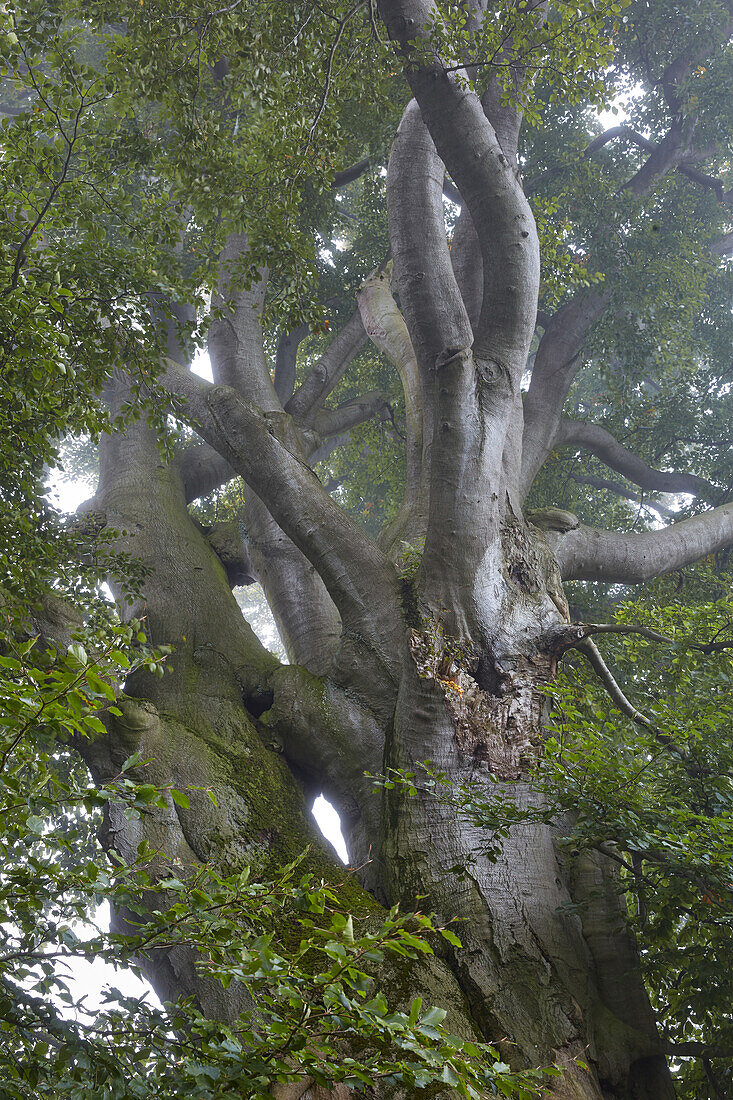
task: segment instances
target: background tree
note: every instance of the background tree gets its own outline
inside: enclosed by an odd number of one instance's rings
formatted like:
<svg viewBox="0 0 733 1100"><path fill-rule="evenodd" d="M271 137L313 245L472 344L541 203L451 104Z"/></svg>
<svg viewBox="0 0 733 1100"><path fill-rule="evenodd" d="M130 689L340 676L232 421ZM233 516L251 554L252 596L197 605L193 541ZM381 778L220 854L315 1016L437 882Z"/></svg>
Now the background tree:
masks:
<svg viewBox="0 0 733 1100"><path fill-rule="evenodd" d="M30 441L23 492L6 491L13 521L42 559L48 532L27 524L27 500L40 510L40 467L67 429L101 433L99 485L74 531L106 565L123 614L144 616L152 643L175 646L162 679L141 668L128 678L104 734L80 749L101 784L134 752L149 761L144 781L163 792L194 787L184 806L168 794L154 812L133 821L109 805L107 843L132 865L143 840L191 875L202 862L221 875L249 866L266 880L312 845L306 869L332 875L305 810L321 790L338 806L357 874L345 902L358 914L425 896L441 920L460 919L460 944L446 941L434 966L379 975L400 1000L422 991L445 1006L456 1035L494 1041L515 1067L558 1064L558 1096L672 1097L665 1055L669 1038L702 1059L689 1084L721 1095L725 1006L689 1015L691 988L674 1003L671 956L656 947L646 969L666 1035L661 1037L626 920L622 889L637 893L636 917L656 945L679 930L682 882L712 914L684 923L695 943L722 942L728 908L726 749L698 760L710 730L640 713L618 688L590 637L630 585L652 581L722 551L733 539L725 429L730 376L728 147L731 7L711 1L670 12L664 5L439 4L386 0L378 5L236 4L214 10L166 5L35 6L14 15L3 45L7 56L5 314L11 451ZM613 740L547 738L547 692L563 653L581 647L631 726L614 722ZM147 966L163 997L193 996L204 1015L233 1024L247 1004L240 989L205 977L192 944L154 953ZM260 581L292 663L284 665L262 647L240 613L230 585ZM669 621L675 645L726 664L722 626L710 609ZM244 502L226 524L188 506L242 477ZM483 806L503 806L502 822L411 779L427 759L442 784ZM594 109L617 89L625 93L627 118L601 134ZM612 800L603 744L614 744L616 774L634 775L634 798ZM678 798L677 835L669 817L639 826L648 798ZM207 343L214 383L188 371L196 345ZM562 752L571 795L543 778ZM721 594L707 578L689 600L701 609ZM661 835L694 852L681 871ZM592 777L579 796L577 754ZM128 605L130 561L140 582ZM666 691L663 667L648 678ZM565 708L585 721L583 702Z"/></svg>

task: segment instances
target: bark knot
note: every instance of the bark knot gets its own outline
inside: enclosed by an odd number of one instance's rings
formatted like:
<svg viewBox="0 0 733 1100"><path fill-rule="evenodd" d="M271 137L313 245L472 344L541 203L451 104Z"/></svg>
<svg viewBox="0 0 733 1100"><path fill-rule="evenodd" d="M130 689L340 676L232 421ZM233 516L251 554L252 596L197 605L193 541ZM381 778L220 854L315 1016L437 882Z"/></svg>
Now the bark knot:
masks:
<svg viewBox="0 0 733 1100"><path fill-rule="evenodd" d="M443 350L436 358L436 369L440 370L445 368L462 362L472 354L470 348L464 347L450 347Z"/></svg>

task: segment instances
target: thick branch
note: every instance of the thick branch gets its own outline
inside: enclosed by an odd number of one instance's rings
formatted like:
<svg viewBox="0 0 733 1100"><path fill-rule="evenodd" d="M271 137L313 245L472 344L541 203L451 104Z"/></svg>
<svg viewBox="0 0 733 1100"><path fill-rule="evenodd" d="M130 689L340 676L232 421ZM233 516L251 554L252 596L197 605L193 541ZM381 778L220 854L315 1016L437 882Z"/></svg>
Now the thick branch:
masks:
<svg viewBox="0 0 733 1100"><path fill-rule="evenodd" d="M451 259L456 280L473 330L477 326L483 297L483 274L480 244L469 212L464 205L456 224L451 245Z"/></svg>
<svg viewBox="0 0 733 1100"><path fill-rule="evenodd" d="M619 139L627 140L650 155L637 173L623 185L622 190L629 189L636 193L640 194L649 189L654 180L672 168L680 169L679 160L690 152L685 145L681 123L676 121L662 141L658 145L629 126L623 125L612 127L593 138L580 155L580 160L587 160L612 141ZM528 194L533 194L542 184L547 182L572 165L566 164L550 168L529 182L526 189Z"/></svg>
<svg viewBox="0 0 733 1100"><path fill-rule="evenodd" d="M297 352L300 344L310 332L309 324L303 324L291 332L282 334L279 338L276 353L274 377L274 387L279 400L284 407L292 395L295 388Z"/></svg>
<svg viewBox="0 0 733 1100"><path fill-rule="evenodd" d="M697 496L714 506L720 500L720 491L705 479L689 473L660 471L652 467L620 443L602 426L563 418L554 445L578 447L593 454L606 465L646 490L670 493L683 493Z"/></svg>
<svg viewBox="0 0 733 1100"><path fill-rule="evenodd" d="M624 184L621 190L627 190L636 195L642 195L649 191L654 182L672 169L677 168L682 158L689 153L689 126L683 125L681 121L675 119L666 135L658 145L654 146L648 158L635 174Z"/></svg>
<svg viewBox="0 0 733 1100"><path fill-rule="evenodd" d="M190 503L195 500L207 495L238 475L228 462L216 451L206 443L191 444L179 458L179 468L184 487L186 503Z"/></svg>
<svg viewBox="0 0 733 1100"><path fill-rule="evenodd" d="M442 195L445 169L423 120L417 102L413 100L405 109L390 155L387 180L387 198L390 234L397 288L417 360L424 375L429 376L439 355L447 348L469 347L472 342L472 332L453 272L445 229Z"/></svg>
<svg viewBox="0 0 733 1100"><path fill-rule="evenodd" d="M340 434L378 415L382 418L389 415L389 403L385 394L381 391L370 391L347 402L335 409L325 409L318 412L315 418L315 432L322 438Z"/></svg>
<svg viewBox="0 0 733 1100"><path fill-rule="evenodd" d="M341 625L338 613L316 570L278 525L258 496L250 490L246 496L243 518L247 533L248 549L254 572L265 593L290 660L316 676L327 672L339 648Z"/></svg>
<svg viewBox="0 0 733 1100"><path fill-rule="evenodd" d="M161 381L170 394L185 401L200 435L223 456L259 496L276 522L316 568L340 613L346 630L356 631L374 647L391 672L391 661L397 661L399 621L396 574L380 550L330 498L312 471L298 453L299 439L287 414L266 415L229 387L211 385L168 360Z"/></svg>
<svg viewBox="0 0 733 1100"><path fill-rule="evenodd" d="M423 461L423 408L419 370L415 353L407 327L392 295L389 284L389 270L375 273L366 280L357 296L363 324L369 337L376 346L396 367L401 381L405 399L406 433L406 506L411 507L420 497L421 473L425 468Z"/></svg>
<svg viewBox="0 0 733 1100"><path fill-rule="evenodd" d="M422 566L426 578L423 588L424 598L440 608L458 607L467 594L485 550L487 534L497 524L506 499L502 453L508 425L519 390L520 360L523 367L527 349L518 352L515 331L496 332L494 346L478 351L452 267L443 218L442 187L444 167L415 100L406 107L390 158L387 182L387 200L397 288L420 372L427 473L430 489L422 494L429 507ZM464 552L458 564L455 553L455 533L460 532ZM471 628L456 624L456 631L467 637Z"/></svg>
<svg viewBox="0 0 733 1100"><path fill-rule="evenodd" d="M298 422L311 426L317 410L321 407L367 339L358 308L336 335L322 357L309 373L302 385L297 389L286 405L286 410Z"/></svg>
<svg viewBox="0 0 733 1100"><path fill-rule="evenodd" d="M236 519L219 522L208 528L203 528L204 535L224 567L230 587L246 586L255 583L256 579L254 568L241 524Z"/></svg>
<svg viewBox="0 0 733 1100"><path fill-rule="evenodd" d="M418 68L410 68L406 74L436 148L465 201L481 244L484 272L484 293L480 318L474 335L477 354L492 354L500 360L512 358L518 347L528 346L533 333L539 280L539 251L533 216L518 180L477 95L466 88L466 72L446 72L444 60L430 47L430 25L440 19L437 7L428 0L382 0L379 7L390 34L409 61L413 42L419 38L425 60ZM445 344L443 348L466 345Z"/></svg>
<svg viewBox="0 0 733 1100"><path fill-rule="evenodd" d="M572 382L581 365L581 352L588 331L604 312L609 300L608 292L593 291L576 297L560 308L547 325L535 357L530 385L525 399L521 486L522 499L526 496L538 472L552 449L561 420L563 407Z"/></svg>
<svg viewBox="0 0 733 1100"><path fill-rule="evenodd" d="M547 532L564 580L578 579L630 584L641 583L693 563L733 543L733 504L727 504L702 514L674 524L662 530L637 534L622 534L583 526L564 532Z"/></svg>
<svg viewBox="0 0 733 1100"><path fill-rule="evenodd" d="M341 629L339 616L318 575L310 563L277 525L255 493L248 489L243 514L244 525L234 521L215 525L204 533L219 557L233 586L250 584L257 580L263 587L290 659L315 674L321 674L328 668L338 646ZM189 447L179 462L187 502L206 494L237 475L228 462L206 442Z"/></svg>
<svg viewBox="0 0 733 1100"><path fill-rule="evenodd" d="M213 319L209 332L209 349L214 379L218 384L234 387L246 400L254 402L266 411L276 411L281 409L271 378L269 366L264 352L261 322L261 315L267 283L267 273L261 270L259 279L248 290L239 286L240 277L249 265L247 253L248 240L245 234L229 235L219 258L219 274L217 291L212 300L212 306L221 316Z"/></svg>
<svg viewBox="0 0 733 1100"><path fill-rule="evenodd" d="M196 325L196 310L194 306L177 304L164 300L162 294L150 292L149 297L151 316L158 327L164 331L166 353L168 357L188 367L192 357L193 349L190 339L191 334Z"/></svg>
<svg viewBox="0 0 733 1100"><path fill-rule="evenodd" d="M330 437L308 455L309 466L313 467L326 459L338 448L347 444L350 438L350 431L343 434ZM326 491L332 492L334 488L341 484L344 479L336 479L335 483L331 478L325 485Z"/></svg>
<svg viewBox="0 0 733 1100"><path fill-rule="evenodd" d="M345 169L335 174L331 187L332 190L337 190L345 186L359 178L368 171L370 164L370 157L364 157L359 161Z"/></svg>

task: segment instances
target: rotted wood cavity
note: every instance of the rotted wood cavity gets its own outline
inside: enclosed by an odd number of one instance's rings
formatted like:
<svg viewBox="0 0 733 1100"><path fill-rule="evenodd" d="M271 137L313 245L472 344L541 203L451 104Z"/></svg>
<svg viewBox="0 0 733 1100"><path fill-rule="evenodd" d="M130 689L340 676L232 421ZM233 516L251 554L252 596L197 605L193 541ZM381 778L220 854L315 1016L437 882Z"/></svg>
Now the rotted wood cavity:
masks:
<svg viewBox="0 0 733 1100"><path fill-rule="evenodd" d="M441 628L436 625L427 630L411 630L409 640L410 650L419 675L435 683L443 695L447 712L452 720L455 741L461 752L486 765L491 773L504 780L518 779L537 750L545 706L544 696L533 687L544 669L532 668L527 677L503 672L495 666L488 655L472 656L462 654L459 648L443 635Z"/></svg>

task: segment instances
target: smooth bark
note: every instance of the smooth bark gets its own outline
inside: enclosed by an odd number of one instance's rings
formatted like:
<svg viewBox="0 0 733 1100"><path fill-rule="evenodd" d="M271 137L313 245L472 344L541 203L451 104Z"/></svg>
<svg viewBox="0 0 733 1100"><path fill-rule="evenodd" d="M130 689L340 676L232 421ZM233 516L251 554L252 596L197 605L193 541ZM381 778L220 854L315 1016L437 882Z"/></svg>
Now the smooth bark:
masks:
<svg viewBox="0 0 733 1100"><path fill-rule="evenodd" d="M660 531L630 534L599 530L581 525L575 530L550 535L563 579L595 580L616 583L639 583L684 567L730 544L733 540L733 504L727 504L695 517L675 523Z"/></svg>
<svg viewBox="0 0 733 1100"><path fill-rule="evenodd" d="M644 489L667 493L684 493L699 497L709 503L715 504L721 493L706 479L684 472L668 472L655 469L620 443L601 425L562 418L555 446L573 446L593 454L608 466Z"/></svg>
<svg viewBox="0 0 733 1100"><path fill-rule="evenodd" d="M426 0L380 0L379 11L406 69L412 91L389 160L387 196L396 303L387 271L366 280L354 312L298 389L292 391L299 330L280 341L273 380L260 325L268 273L260 271L248 290L236 275L248 262L246 237L233 235L223 249L210 340L214 385L185 370L183 353L165 360L159 381L203 441L166 466L145 422L104 440L97 508L109 526L130 532L124 545L148 565L144 607L153 641L174 644L173 675L160 681L140 676L131 684L119 718L89 759L97 775L108 774L119 757L139 748L154 761L149 778L161 784L214 786L221 812L194 797L190 814L173 804L144 822L152 843L188 868L203 860L230 867L253 861L258 874L296 856L313 838L306 801L324 790L338 808L361 881L347 880L350 905L414 907L418 896L444 920L458 919L463 947L448 946L429 967L402 976L396 995L403 1004L418 992L445 1004L456 1032L493 1041L516 1067L555 1062L563 1070L552 1093L568 1100L671 1100L673 1092L612 861L601 853L569 856L562 844L572 822L541 823L542 799L529 781L533 759L542 751L547 694L571 626L562 578L636 583L680 567L733 542L733 504L663 529L634 536L591 530L566 511L522 514L521 504L554 445L583 447L645 489L707 492L701 478L653 470L596 425L572 425L562 419L565 399L582 361L589 330L609 305L608 291L584 291L546 320L524 406L520 389L535 328L540 273L536 227L516 169L521 111L501 99L496 81L480 100L455 58L440 57L428 25L438 10ZM395 366L405 394L407 491L398 520L377 545L337 506L308 466L327 438L384 409L384 396L372 392L334 409L325 402L368 337ZM500 842L422 789L410 798L401 786L378 792L365 775L393 767L417 772L427 758L455 784L470 784L538 813ZM189 516L185 505L235 475L245 480L242 550L227 557L220 531L205 532ZM293 664L283 667L259 645L239 613L229 583L250 574L262 582ZM186 954L158 958L152 968L165 995L192 993L209 1013L231 1020L242 1005L203 980ZM692 155L692 129L676 119L626 186L638 196ZM449 175L463 204L451 249L446 237L443 197ZM141 837L127 823L113 821L108 840L129 856ZM412 540L415 560L423 537L426 549L414 569L397 572L401 540ZM332 861L316 840L310 866L329 877ZM684 70L665 73L664 93L673 98ZM335 179L339 186L367 169L362 161ZM476 3L472 17L479 21L489 5Z"/></svg>

